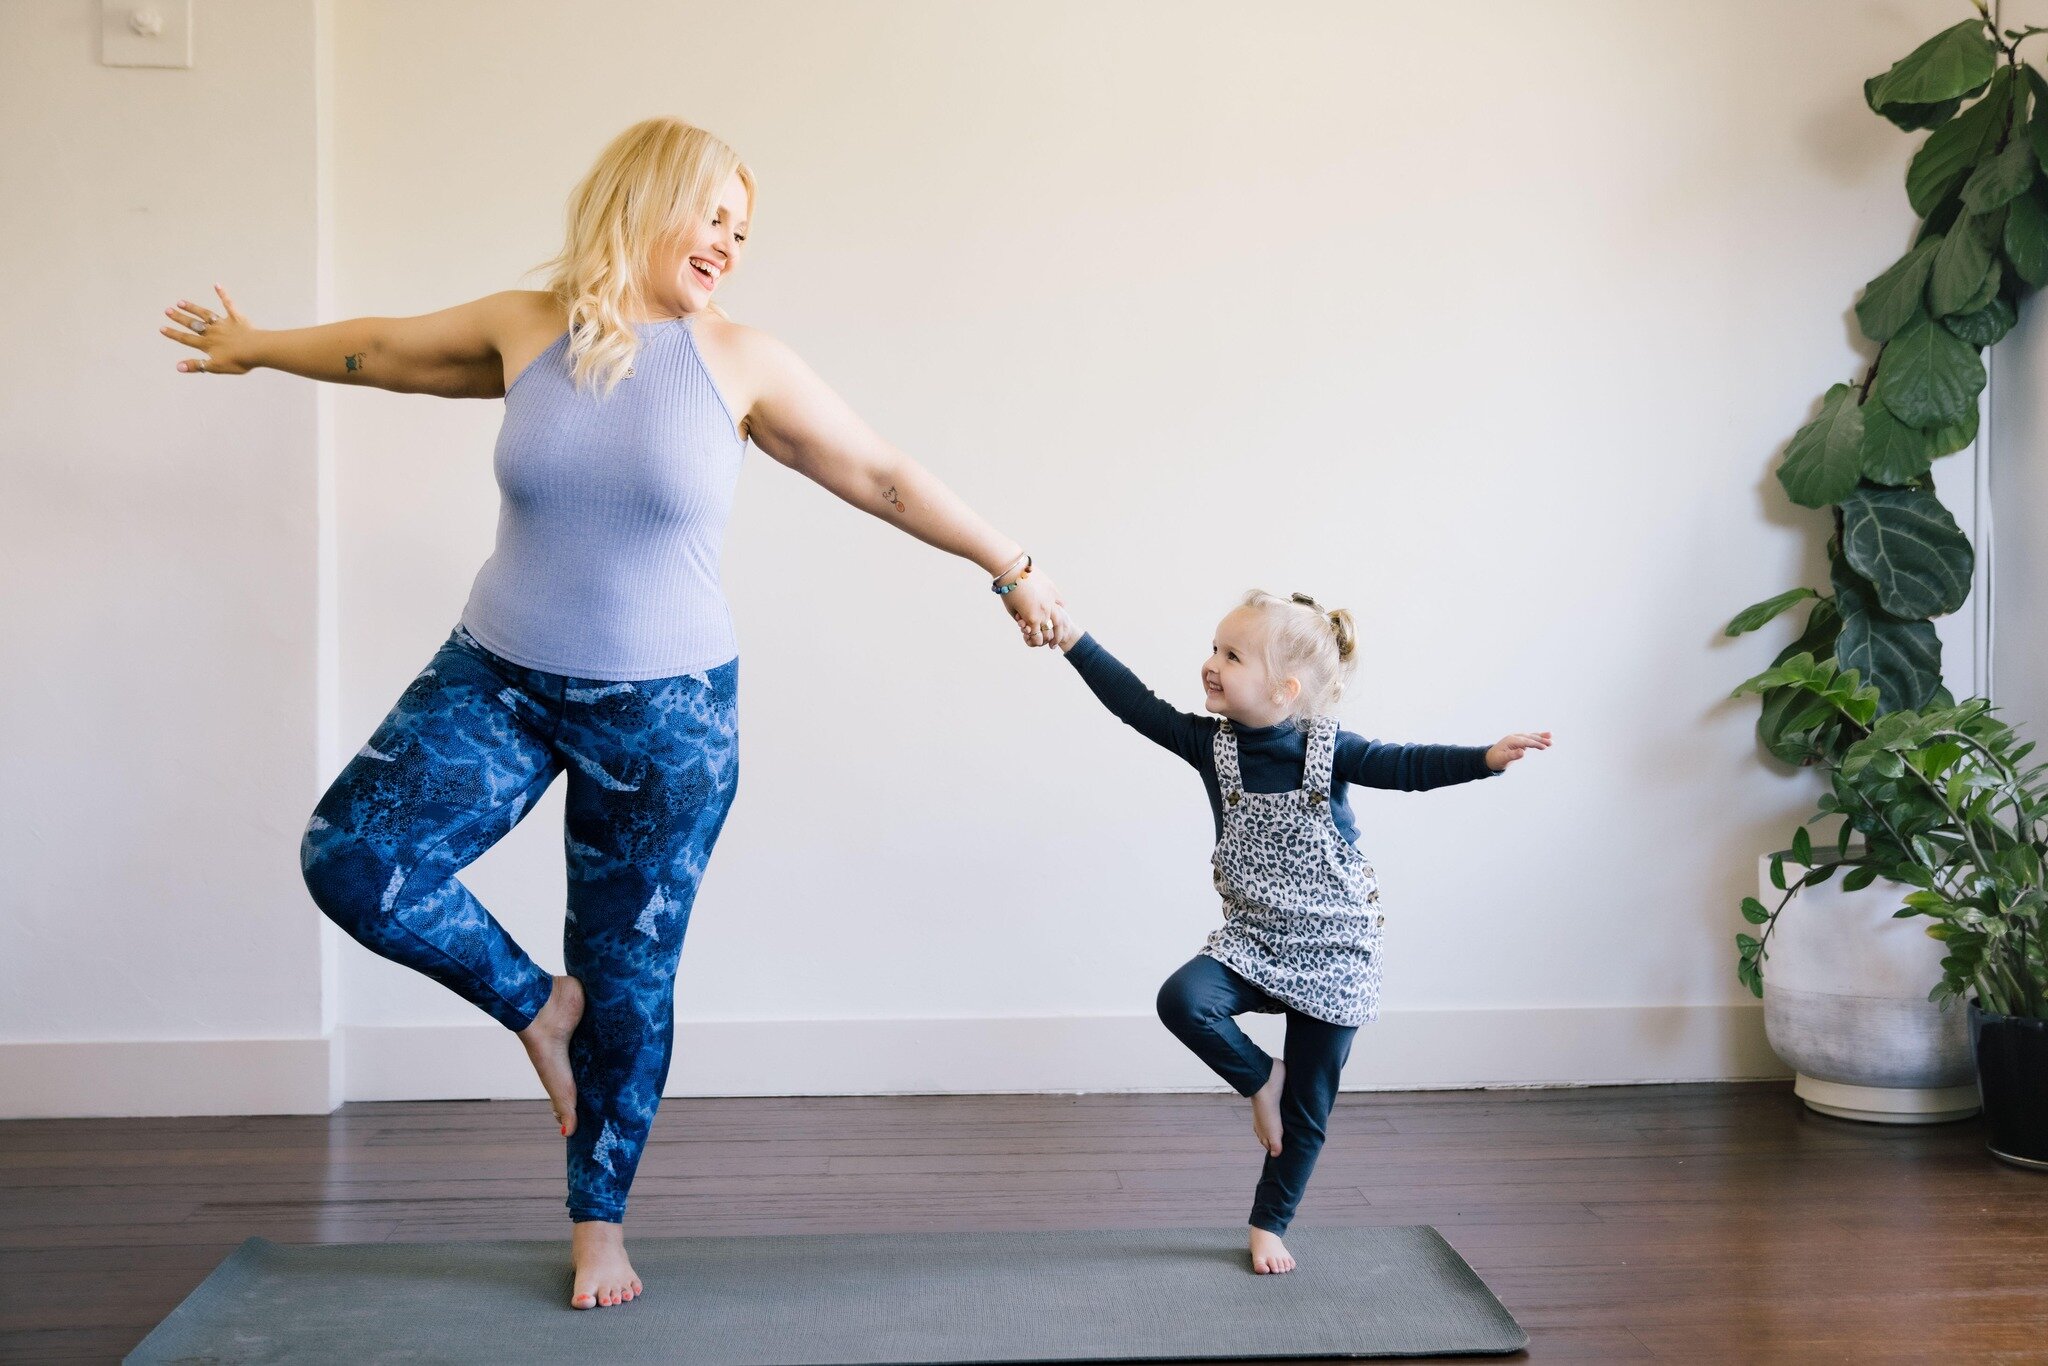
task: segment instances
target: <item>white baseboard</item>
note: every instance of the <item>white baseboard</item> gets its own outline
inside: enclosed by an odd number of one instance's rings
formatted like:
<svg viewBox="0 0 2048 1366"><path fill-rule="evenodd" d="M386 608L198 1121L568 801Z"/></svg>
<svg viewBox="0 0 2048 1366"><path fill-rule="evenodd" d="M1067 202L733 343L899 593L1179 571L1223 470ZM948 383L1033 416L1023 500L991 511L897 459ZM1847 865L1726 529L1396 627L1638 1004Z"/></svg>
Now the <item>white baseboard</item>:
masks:
<svg viewBox="0 0 2048 1366"><path fill-rule="evenodd" d="M331 1038L300 1039L152 1041L0 1044L0 1119L24 1118L328 1113L342 1100L340 1056Z"/></svg>
<svg viewBox="0 0 2048 1366"><path fill-rule="evenodd" d="M666 1095L811 1095L1219 1090L1222 1084L1149 1015L1090 1017L681 1022ZM0 1045L0 1117L289 1113L325 1113L342 1100L537 1098L542 1094L515 1041L494 1024L409 1027L344 1025L332 1039ZM1389 1012L1359 1033L1343 1078L1345 1091L1588 1085L1790 1077L1764 1040L1761 1007L1736 1005ZM1284 1025L1276 1016L1248 1016L1242 1022L1259 1043L1277 1053Z"/></svg>
<svg viewBox="0 0 2048 1366"><path fill-rule="evenodd" d="M666 1095L815 1095L1123 1091L1222 1089L1222 1084L1150 1015L1095 1017L693 1022L680 1023ZM1360 1031L1345 1071L1343 1090L1374 1090L1598 1084L1790 1077L1764 1041L1760 1006L1390 1012ZM494 1026L345 1027L344 1095L351 1100L539 1097L541 1093L521 1051ZM1275 1016L1248 1016L1240 1021L1258 1042L1277 1054L1285 1025Z"/></svg>

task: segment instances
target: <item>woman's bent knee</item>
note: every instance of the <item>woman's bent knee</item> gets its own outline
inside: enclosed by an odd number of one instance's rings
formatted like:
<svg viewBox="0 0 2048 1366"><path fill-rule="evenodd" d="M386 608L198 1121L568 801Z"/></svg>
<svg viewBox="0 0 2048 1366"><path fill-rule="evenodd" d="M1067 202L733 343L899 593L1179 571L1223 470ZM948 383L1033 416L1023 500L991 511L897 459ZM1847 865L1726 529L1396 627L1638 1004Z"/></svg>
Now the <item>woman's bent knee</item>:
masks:
<svg viewBox="0 0 2048 1366"><path fill-rule="evenodd" d="M301 875L314 902L328 917L353 935L382 911L385 884L394 869L385 861L374 857L368 849L316 812L310 819L301 840Z"/></svg>

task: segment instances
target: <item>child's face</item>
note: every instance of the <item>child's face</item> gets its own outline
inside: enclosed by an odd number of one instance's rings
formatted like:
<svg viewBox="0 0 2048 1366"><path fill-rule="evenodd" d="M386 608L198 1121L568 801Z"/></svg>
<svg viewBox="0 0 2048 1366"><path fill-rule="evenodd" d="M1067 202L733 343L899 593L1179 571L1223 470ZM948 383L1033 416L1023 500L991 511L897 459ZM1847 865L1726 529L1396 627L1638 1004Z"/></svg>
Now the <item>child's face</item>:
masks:
<svg viewBox="0 0 2048 1366"><path fill-rule="evenodd" d="M1216 629L1211 652L1202 669L1207 710L1243 725L1255 727L1275 724L1289 716L1301 688L1296 678L1275 679L1264 662L1268 624L1264 616L1253 608L1238 608L1224 617Z"/></svg>

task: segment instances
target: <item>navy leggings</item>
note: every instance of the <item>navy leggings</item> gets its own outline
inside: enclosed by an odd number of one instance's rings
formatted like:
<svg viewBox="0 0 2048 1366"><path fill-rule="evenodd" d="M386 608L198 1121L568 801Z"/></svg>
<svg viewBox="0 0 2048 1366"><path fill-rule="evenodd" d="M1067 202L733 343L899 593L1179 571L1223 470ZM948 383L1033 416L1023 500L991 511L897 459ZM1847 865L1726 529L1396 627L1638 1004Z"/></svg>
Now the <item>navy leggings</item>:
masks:
<svg viewBox="0 0 2048 1366"><path fill-rule="evenodd" d="M305 881L319 907L363 946L441 982L512 1031L524 1029L550 997L552 982L455 875L511 830L558 775L567 772L565 970L585 988L586 1010L569 1046L577 1093L577 1130L566 1143L570 1218L619 1222L668 1072L673 1038L673 983L694 897L737 787L737 659L701 673L631 683L581 678L529 669L490 652L459 625L319 801L301 843Z"/></svg>
<svg viewBox="0 0 2048 1366"><path fill-rule="evenodd" d="M1284 1013L1287 1020L1284 1047L1285 1077L1281 1087L1282 1153L1266 1159L1248 1223L1281 1236L1289 1226L1324 1143L1326 1123L1357 1028L1331 1024L1289 1008L1217 960L1200 953L1168 978L1157 995L1157 1011L1168 1028L1242 1096L1253 1096L1269 1078L1274 1060L1242 1031L1232 1017L1245 1012Z"/></svg>

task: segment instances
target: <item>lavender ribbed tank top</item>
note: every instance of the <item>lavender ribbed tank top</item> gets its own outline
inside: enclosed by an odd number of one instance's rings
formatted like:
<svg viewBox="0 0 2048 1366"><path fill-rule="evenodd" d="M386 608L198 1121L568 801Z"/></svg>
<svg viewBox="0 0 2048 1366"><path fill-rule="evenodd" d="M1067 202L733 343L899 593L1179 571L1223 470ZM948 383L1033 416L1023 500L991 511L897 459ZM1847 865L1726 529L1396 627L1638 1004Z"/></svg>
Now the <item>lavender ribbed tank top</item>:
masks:
<svg viewBox="0 0 2048 1366"><path fill-rule="evenodd" d="M573 386L566 332L517 376L505 392L505 415L495 448L494 473L502 496L495 548L475 580L460 622L484 647L526 667L587 678L632 681L704 671L733 659L738 651L719 575L722 544L745 448L729 410L699 356L689 318L638 324L639 346L630 374L605 398Z"/></svg>

